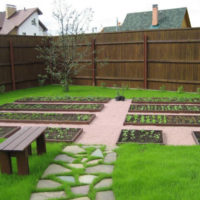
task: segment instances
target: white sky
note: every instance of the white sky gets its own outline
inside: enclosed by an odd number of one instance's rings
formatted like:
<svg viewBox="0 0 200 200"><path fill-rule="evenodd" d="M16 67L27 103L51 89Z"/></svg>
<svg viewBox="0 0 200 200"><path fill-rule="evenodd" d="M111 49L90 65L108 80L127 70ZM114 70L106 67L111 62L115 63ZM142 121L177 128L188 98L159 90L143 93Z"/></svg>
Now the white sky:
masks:
<svg viewBox="0 0 200 200"><path fill-rule="evenodd" d="M105 26L112 26L116 25L116 20L118 17L118 21L122 23L127 13L136 12L148 11L152 10L152 4L158 4L159 9L166 9L182 7L187 7L189 12L190 20L193 27L200 27L200 0L66 0L67 4L78 10L82 10L86 8L90 8L94 11L94 15L93 20L91 23L91 27L97 27L99 31ZM8 4L16 5L18 9L38 7L44 14L39 18L48 28L50 33L56 33L56 29L57 27L55 22L52 16L52 12L54 5L54 0L0 0L0 11L5 11L5 5Z"/></svg>

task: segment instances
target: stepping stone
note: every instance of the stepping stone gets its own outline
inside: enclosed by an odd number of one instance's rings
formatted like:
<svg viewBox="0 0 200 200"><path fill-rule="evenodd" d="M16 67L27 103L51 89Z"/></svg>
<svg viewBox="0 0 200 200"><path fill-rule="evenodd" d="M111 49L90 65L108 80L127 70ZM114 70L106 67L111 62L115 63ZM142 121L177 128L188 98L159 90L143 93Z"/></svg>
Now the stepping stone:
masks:
<svg viewBox="0 0 200 200"><path fill-rule="evenodd" d="M115 168L111 165L96 165L98 166L90 167L86 168L86 173L112 173L113 172L113 168Z"/></svg>
<svg viewBox="0 0 200 200"><path fill-rule="evenodd" d="M112 191L104 191L100 192L97 192L96 196L96 200L115 200L115 199L114 195Z"/></svg>
<svg viewBox="0 0 200 200"><path fill-rule="evenodd" d="M91 175L83 175L79 177L79 178L80 183L86 183L91 184L96 177L97 176Z"/></svg>
<svg viewBox="0 0 200 200"><path fill-rule="evenodd" d="M48 166L48 167L43 174L42 177L43 178L47 176L52 174L56 174L61 173L70 172L71 170L59 165L55 164L52 164Z"/></svg>
<svg viewBox="0 0 200 200"><path fill-rule="evenodd" d="M75 159L71 157L64 154L61 154L57 156L56 157L54 160L59 161L70 162L70 163L74 161Z"/></svg>
<svg viewBox="0 0 200 200"><path fill-rule="evenodd" d="M96 184L94 188L96 189L97 188L108 187L112 185L112 179L110 178L108 179L104 179L100 181L100 182Z"/></svg>
<svg viewBox="0 0 200 200"><path fill-rule="evenodd" d="M59 179L65 181L66 182L75 183L75 178L72 176L58 176Z"/></svg>
<svg viewBox="0 0 200 200"><path fill-rule="evenodd" d="M99 148L103 146L101 145L85 145L81 147L83 148L86 149L84 148L89 148L93 147L94 148Z"/></svg>
<svg viewBox="0 0 200 200"><path fill-rule="evenodd" d="M70 199L73 200L91 200L87 197L79 197L81 198Z"/></svg>
<svg viewBox="0 0 200 200"><path fill-rule="evenodd" d="M83 185L85 186L80 186L72 187L71 190L73 193L78 195L79 194L84 194L82 195L88 194L89 190L89 185Z"/></svg>
<svg viewBox="0 0 200 200"><path fill-rule="evenodd" d="M83 162L87 161L87 158L84 158L80 161Z"/></svg>
<svg viewBox="0 0 200 200"><path fill-rule="evenodd" d="M39 180L38 185L37 183L37 188L57 188L57 187L61 186L61 184L57 182L50 180Z"/></svg>
<svg viewBox="0 0 200 200"><path fill-rule="evenodd" d="M83 164L69 164L67 165L73 168L79 168L77 169L81 168L84 168Z"/></svg>
<svg viewBox="0 0 200 200"><path fill-rule="evenodd" d="M89 164L96 164L102 159L95 159L97 160L92 160L86 163Z"/></svg>
<svg viewBox="0 0 200 200"><path fill-rule="evenodd" d="M63 152L66 152L76 154L85 152L86 151L78 146L74 145L72 146L68 146L63 149Z"/></svg>
<svg viewBox="0 0 200 200"><path fill-rule="evenodd" d="M105 164L106 163L115 162L116 160L116 156L118 155L114 152L110 153L108 153L104 159Z"/></svg>
<svg viewBox="0 0 200 200"><path fill-rule="evenodd" d="M62 198L66 197L66 195L64 191L61 191L57 192L43 192L33 193L31 196L30 200L46 200L50 199L54 198L52 199L58 198Z"/></svg>
<svg viewBox="0 0 200 200"><path fill-rule="evenodd" d="M103 154L101 150L100 149L96 149L91 155L91 156L103 158Z"/></svg>

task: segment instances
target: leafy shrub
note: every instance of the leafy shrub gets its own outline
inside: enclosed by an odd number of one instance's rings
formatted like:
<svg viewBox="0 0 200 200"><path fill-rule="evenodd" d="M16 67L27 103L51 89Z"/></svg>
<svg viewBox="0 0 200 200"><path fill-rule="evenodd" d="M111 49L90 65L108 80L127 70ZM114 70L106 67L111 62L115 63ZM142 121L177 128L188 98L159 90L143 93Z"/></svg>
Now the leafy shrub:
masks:
<svg viewBox="0 0 200 200"><path fill-rule="evenodd" d="M161 93L162 92L165 92L166 90L166 86L164 85L163 84L160 88Z"/></svg>
<svg viewBox="0 0 200 200"><path fill-rule="evenodd" d="M44 75L38 74L38 80L39 86L43 86L44 85L47 78L47 75Z"/></svg>
<svg viewBox="0 0 200 200"><path fill-rule="evenodd" d="M0 93L4 93L6 88L5 89L5 85L1 85L0 88Z"/></svg>
<svg viewBox="0 0 200 200"><path fill-rule="evenodd" d="M180 94L184 92L184 88L185 87L181 86L179 88L178 86L177 92Z"/></svg>

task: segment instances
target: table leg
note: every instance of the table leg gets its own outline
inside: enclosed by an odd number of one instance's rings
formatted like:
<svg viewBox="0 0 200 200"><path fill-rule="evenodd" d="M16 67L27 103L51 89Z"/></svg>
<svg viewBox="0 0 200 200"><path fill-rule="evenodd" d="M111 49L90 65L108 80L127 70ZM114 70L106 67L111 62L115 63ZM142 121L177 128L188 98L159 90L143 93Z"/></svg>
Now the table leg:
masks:
<svg viewBox="0 0 200 200"><path fill-rule="evenodd" d="M1 172L4 173L8 174L12 174L12 168L11 157L9 153L10 152L0 152L0 158Z"/></svg>
<svg viewBox="0 0 200 200"><path fill-rule="evenodd" d="M42 134L37 138L36 142L37 144L37 154L39 155L45 153L46 153L46 149L45 136L46 135Z"/></svg>
<svg viewBox="0 0 200 200"><path fill-rule="evenodd" d="M17 162L18 172L19 175L25 175L29 174L29 170L28 155L28 148L25 149L25 150L21 152L17 152L16 155Z"/></svg>

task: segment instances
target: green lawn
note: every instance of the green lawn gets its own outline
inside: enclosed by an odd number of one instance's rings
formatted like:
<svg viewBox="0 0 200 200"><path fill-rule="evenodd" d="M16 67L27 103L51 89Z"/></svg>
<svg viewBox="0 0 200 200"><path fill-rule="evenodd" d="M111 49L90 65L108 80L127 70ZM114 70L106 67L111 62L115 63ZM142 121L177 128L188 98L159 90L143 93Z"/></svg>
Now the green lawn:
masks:
<svg viewBox="0 0 200 200"><path fill-rule="evenodd" d="M113 186L116 200L200 200L200 146L173 146L149 145L126 144L121 146L117 151L118 155L113 176L114 184Z"/></svg>
<svg viewBox="0 0 200 200"><path fill-rule="evenodd" d="M91 96L96 96L109 97L114 98L116 95L118 89L89 86L70 86L70 90L68 93L64 92L63 91L62 87L58 85L49 85L47 86L46 86L31 88L13 91L4 93L5 94L0 94L0 104L8 103L13 101L19 98L30 96L63 96L67 95L72 96L80 96L84 97ZM125 89L124 94L126 98L139 97L186 97L190 98L195 97L200 97L200 95L196 93L191 93L185 92L181 94L175 92L163 91L165 92L160 91L150 90L129 89Z"/></svg>

